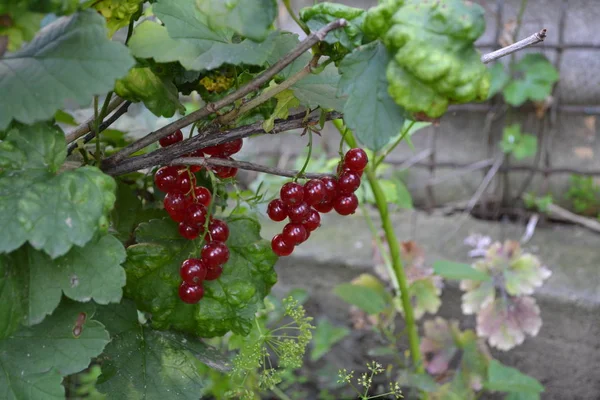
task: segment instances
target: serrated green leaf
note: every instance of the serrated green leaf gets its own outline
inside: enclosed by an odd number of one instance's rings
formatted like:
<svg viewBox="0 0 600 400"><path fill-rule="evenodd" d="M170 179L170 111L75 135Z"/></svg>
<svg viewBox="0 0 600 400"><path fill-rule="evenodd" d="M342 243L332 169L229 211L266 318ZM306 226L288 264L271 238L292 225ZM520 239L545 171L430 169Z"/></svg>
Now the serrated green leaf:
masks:
<svg viewBox="0 0 600 400"><path fill-rule="evenodd" d="M207 337L220 336L230 331L244 335L248 333L254 320L255 313L277 278L273 268L277 258L271 250L270 243L260 237L260 225L255 219L247 216L234 216L226 220L231 233L226 245L230 248L230 260L224 265L221 277L214 281L204 282L205 295L197 305L184 304L178 297L177 289L181 281L179 271L182 261L194 253L197 244L180 236L176 224L168 219L154 220L139 226L136 232L137 244L129 247L126 265L127 277L126 295L135 300L139 310L153 313L153 326L160 329L173 329Z"/></svg>
<svg viewBox="0 0 600 400"><path fill-rule="evenodd" d="M141 6L144 1L138 0L102 0L94 2L93 7L104 16L107 22L108 36L112 37L115 32L124 27L128 26L131 19L140 9Z"/></svg>
<svg viewBox="0 0 600 400"><path fill-rule="evenodd" d="M488 95L488 99L493 97L496 94L503 90L510 80L510 75L507 73L503 64L497 61L489 70L490 74L490 87Z"/></svg>
<svg viewBox="0 0 600 400"><path fill-rule="evenodd" d="M66 99L74 100L81 104L88 104L93 96L111 90L116 79L125 75L134 62L128 50L123 44L110 41L106 36L104 19L94 11L88 10L67 17L62 17L45 27L32 41L17 52L7 55L0 60L0 110L0 130L4 130L13 119L27 124L52 118L57 109L61 108Z"/></svg>
<svg viewBox="0 0 600 400"><path fill-rule="evenodd" d="M474 269L471 265L449 261L439 260L434 262L433 267L434 273L447 279L458 280L487 281L491 279L489 275L481 271Z"/></svg>
<svg viewBox="0 0 600 400"><path fill-rule="evenodd" d="M340 74L334 64L328 64L324 70L317 74L310 74L290 87L302 105L312 108L319 106L323 108L342 111L346 102L345 96L339 97L336 94L340 79ZM306 57L307 65L310 57Z"/></svg>
<svg viewBox="0 0 600 400"><path fill-rule="evenodd" d="M413 307L414 314L416 319L420 319L425 313L434 314L436 313L441 305L441 300L438 293L438 289L435 284L431 279L421 279L412 283L409 288L409 293Z"/></svg>
<svg viewBox="0 0 600 400"><path fill-rule="evenodd" d="M299 100L294 96L294 91L287 89L274 96L277 101L276 107L270 117L263 122L263 128L265 132L270 132L273 128L275 119L286 119L289 115L289 111L291 108L298 107L300 104Z"/></svg>
<svg viewBox="0 0 600 400"><path fill-rule="evenodd" d="M310 357L312 362L319 360L324 355L329 352L333 346L344 338L350 333L349 329L343 326L334 326L328 319L321 319L318 323L313 335L313 345Z"/></svg>
<svg viewBox="0 0 600 400"><path fill-rule="evenodd" d="M486 389L496 391L508 392L510 393L515 392L535 394L538 394L544 391L544 387L534 378L521 372L517 369L503 365L503 364L496 360L491 360L488 367L488 378L484 385Z"/></svg>
<svg viewBox="0 0 600 400"><path fill-rule="evenodd" d="M10 400L41 399L64 399L64 389L61 385L62 376L77 372L87 367L92 359L100 354L110 339L109 335L102 324L92 318L95 312L93 303L76 303L65 300L57 310L41 324L28 328L23 328L7 338L0 341L0 398ZM81 313L85 313L85 321L80 332L74 331Z"/></svg>
<svg viewBox="0 0 600 400"><path fill-rule="evenodd" d="M502 140L500 144L503 151L512 155L518 160L534 156L537 152L537 137L528 133L521 132L521 126L518 124L514 124L504 128Z"/></svg>
<svg viewBox="0 0 600 400"><path fill-rule="evenodd" d="M232 1L216 0L196 0L197 7L206 17L211 28L228 28L233 29L242 36L249 38L258 42L264 40L269 33L270 29L277 14L277 4L275 0L238 0Z"/></svg>
<svg viewBox="0 0 600 400"><path fill-rule="evenodd" d="M168 77L158 77L149 67L131 68L126 77L118 80L115 85L115 93L125 99L137 102L142 101L147 108L156 115L171 118L178 110L181 114L185 113L185 108L179 100L177 87L173 83Z"/></svg>
<svg viewBox="0 0 600 400"><path fill-rule="evenodd" d="M77 126L78 124L77 122L72 115L62 110L57 110L55 114L54 115L54 119L57 123L61 123L73 126Z"/></svg>
<svg viewBox="0 0 600 400"><path fill-rule="evenodd" d="M544 100L551 94L553 86L559 79L559 73L543 54L527 54L515 65L515 69L522 74L522 78L513 80L504 88L503 93L505 99L507 103L513 106L519 106L529 100L536 101L540 101Z"/></svg>
<svg viewBox="0 0 600 400"><path fill-rule="evenodd" d="M127 301L122 304L103 307L99 308L97 317L109 330L112 339L100 358L102 373L98 381L97 388L107 394L108 398L120 398L154 400L161 400L175 398L197 400L201 394L207 378L199 374L199 368L204 364L223 373L228 370L228 362L220 353L201 342L195 337L173 332L163 332L154 330L139 322L135 306L131 302Z"/></svg>
<svg viewBox="0 0 600 400"><path fill-rule="evenodd" d="M338 296L344 301L357 307L369 314L374 315L384 311L387 305L385 297L375 289L350 283L343 283L336 286L333 291Z"/></svg>
<svg viewBox="0 0 600 400"><path fill-rule="evenodd" d="M375 42L359 48L344 58L340 64L341 78L339 82L338 95L348 97L344 107L344 120L347 125L354 133L359 141L368 148L375 151L388 144L391 138L399 134L403 126L404 120L404 111L393 100L388 93L388 84L385 77L385 70L389 60L388 52L381 43Z"/></svg>

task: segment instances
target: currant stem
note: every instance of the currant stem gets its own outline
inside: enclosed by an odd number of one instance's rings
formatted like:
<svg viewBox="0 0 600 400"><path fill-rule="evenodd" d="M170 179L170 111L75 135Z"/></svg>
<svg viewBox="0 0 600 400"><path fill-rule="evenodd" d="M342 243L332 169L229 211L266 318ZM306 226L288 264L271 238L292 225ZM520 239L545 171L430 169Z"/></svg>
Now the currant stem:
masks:
<svg viewBox="0 0 600 400"><path fill-rule="evenodd" d="M309 128L305 128L305 132L307 131L309 136L308 151L308 153L304 163L301 169L298 173L294 178L294 182L296 182L299 178L303 176L310 161L312 153L312 143L313 145L312 136L312 132Z"/></svg>
<svg viewBox="0 0 600 400"><path fill-rule="evenodd" d="M376 159L375 164L375 170L385 159L404 139L408 133L415 123L417 121L411 121L411 122L406 129L402 132L400 136L381 156Z"/></svg>

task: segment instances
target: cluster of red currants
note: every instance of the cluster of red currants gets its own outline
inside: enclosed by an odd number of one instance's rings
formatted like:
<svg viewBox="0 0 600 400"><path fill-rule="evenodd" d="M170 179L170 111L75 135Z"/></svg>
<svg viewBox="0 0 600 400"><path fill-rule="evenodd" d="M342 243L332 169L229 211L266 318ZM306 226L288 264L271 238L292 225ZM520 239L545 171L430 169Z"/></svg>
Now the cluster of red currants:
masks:
<svg viewBox="0 0 600 400"><path fill-rule="evenodd" d="M309 237L311 232L319 228L321 219L320 213L327 213L334 209L339 215L349 215L354 213L358 206L358 200L354 192L359 188L363 171L368 162L367 154L361 148L353 148L348 151L338 169L338 178L328 177L308 180L303 186L294 182L289 182L283 185L280 191L280 198L274 199L268 204L267 213L271 220L279 222L289 218L289 223L285 225L281 233L274 236L271 242L272 251L279 256L287 256L291 254L296 246L306 241Z"/></svg>
<svg viewBox="0 0 600 400"><path fill-rule="evenodd" d="M186 259L180 269L180 274L183 281L179 288L179 295L182 301L192 304L197 303L203 296L204 292L202 284L204 280L215 280L221 275L223 266L229 259L229 250L225 243L229 236L229 228L225 222L211 217L208 210L212 200L211 192L205 187L196 185L196 178L194 173L200 170L201 166L166 166L160 168L155 174L154 180L158 189L166 193L163 204L171 219L179 223L179 234L189 240L194 240L203 232L204 245L201 251L201 258ZM204 148L193 152L188 156L201 157L208 155L212 157L226 158L240 151L243 141L239 140L221 145ZM212 170L218 177L223 179L233 177L237 172L237 168L214 166ZM184 139L180 130L159 140L162 147L169 146Z"/></svg>

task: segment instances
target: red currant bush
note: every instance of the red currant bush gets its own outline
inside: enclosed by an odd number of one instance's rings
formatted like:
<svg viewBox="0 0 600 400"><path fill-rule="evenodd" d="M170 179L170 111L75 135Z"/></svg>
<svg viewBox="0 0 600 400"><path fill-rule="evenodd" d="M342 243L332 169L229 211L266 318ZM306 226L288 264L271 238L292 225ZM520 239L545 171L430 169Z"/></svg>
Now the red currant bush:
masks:
<svg viewBox="0 0 600 400"><path fill-rule="evenodd" d="M195 304L199 302L202 298L204 294L204 288L200 285L189 285L188 283L182 282L179 288L179 296L182 301L189 304Z"/></svg>
<svg viewBox="0 0 600 400"><path fill-rule="evenodd" d="M159 140L159 144L163 147L166 147L181 141L183 140L183 135L181 131L182 130L177 130L177 131L164 137Z"/></svg>
<svg viewBox="0 0 600 400"><path fill-rule="evenodd" d="M154 180L156 187L163 192L167 193L180 192L177 190L178 186L179 171L178 167L172 166L166 166L162 167L155 173Z"/></svg>
<svg viewBox="0 0 600 400"><path fill-rule="evenodd" d="M282 235L283 239L286 243L290 243L294 245L298 245L305 241L308 237L308 233L305 227L301 224L289 223L283 228Z"/></svg>
<svg viewBox="0 0 600 400"><path fill-rule="evenodd" d="M222 266L216 266L214 267L208 267L207 269L207 273L205 279L206 281L210 281L218 279L221 275L223 270Z"/></svg>
<svg viewBox="0 0 600 400"><path fill-rule="evenodd" d="M229 230L228 226L224 221L217 219L213 219L210 223L208 227L208 232L205 238L206 242L213 241L226 242L229 236Z"/></svg>
<svg viewBox="0 0 600 400"><path fill-rule="evenodd" d="M358 206L358 200L355 194L350 194L348 195L343 195L334 200L334 205L333 203L334 208L338 214L346 216L347 215L353 214L356 210Z"/></svg>
<svg viewBox="0 0 600 400"><path fill-rule="evenodd" d="M307 182L304 186L304 200L308 205L313 206L322 202L325 198L327 194L326 189L325 183L321 180L316 179L312 179Z"/></svg>
<svg viewBox="0 0 600 400"><path fill-rule="evenodd" d="M286 219L288 215L288 211L286 206L281 199L274 199L268 204L267 209L267 214L272 221L280 222Z"/></svg>
<svg viewBox="0 0 600 400"><path fill-rule="evenodd" d="M290 206L300 203L304 200L304 188L300 184L293 182L288 182L281 187L280 193L280 197L284 204L289 207Z"/></svg>
<svg viewBox="0 0 600 400"><path fill-rule="evenodd" d="M205 280L207 273L207 267L201 259L192 258L184 260L180 269L180 275L184 283L192 286L201 284L202 281Z"/></svg>
<svg viewBox="0 0 600 400"><path fill-rule="evenodd" d="M210 269L215 267L224 265L229 259L230 254L228 249L226 245L222 242L217 241L213 241L204 245L201 251L201 258Z"/></svg>
<svg viewBox="0 0 600 400"><path fill-rule="evenodd" d="M273 251L276 255L281 256L287 256L291 255L294 249L294 244L286 242L282 234L277 234L272 238L271 245Z"/></svg>
<svg viewBox="0 0 600 400"><path fill-rule="evenodd" d="M186 214L186 210L189 205L189 199L180 193L167 193L163 201L163 204L165 209L173 221L182 222L184 219Z"/></svg>
<svg viewBox="0 0 600 400"><path fill-rule="evenodd" d="M310 207L306 202L302 202L294 205L288 206L288 216L291 222L296 223L303 223L307 219L310 214Z"/></svg>
<svg viewBox="0 0 600 400"><path fill-rule="evenodd" d="M357 148L352 148L345 154L344 159L344 165L348 170L356 172L360 172L364 170L368 163L368 157L366 153L363 149Z"/></svg>
<svg viewBox="0 0 600 400"><path fill-rule="evenodd" d="M359 187L361 183L361 179L357 172L345 171L338 177L337 188L338 192L342 194L350 194L356 191Z"/></svg>

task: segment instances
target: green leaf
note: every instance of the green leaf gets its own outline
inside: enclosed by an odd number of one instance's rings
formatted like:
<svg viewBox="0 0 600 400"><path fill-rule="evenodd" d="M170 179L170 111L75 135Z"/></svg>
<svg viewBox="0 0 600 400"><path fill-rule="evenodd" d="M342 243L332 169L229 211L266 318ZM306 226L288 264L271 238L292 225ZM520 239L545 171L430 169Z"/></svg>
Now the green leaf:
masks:
<svg viewBox="0 0 600 400"><path fill-rule="evenodd" d="M265 39L269 33L270 29L277 14L277 4L275 0L236 0L232 1L196 0L197 6L206 17L211 28L228 28L233 29L242 36L259 42Z"/></svg>
<svg viewBox="0 0 600 400"><path fill-rule="evenodd" d="M323 108L342 111L347 98L338 98L336 94L340 79L340 75L337 68L332 64L328 64L325 69L317 74L314 73L302 79L290 87L302 105L312 108L319 106ZM308 64L310 57L301 57L306 59L306 64Z"/></svg>
<svg viewBox="0 0 600 400"><path fill-rule="evenodd" d="M178 91L176 87L168 77L158 77L149 67L131 68L126 77L118 80L115 85L115 93L125 99L136 102L143 101L146 107L156 115L171 118L177 110L183 115L185 112L185 108L179 100Z"/></svg>
<svg viewBox="0 0 600 400"><path fill-rule="evenodd" d="M474 269L471 265L449 261L441 260L433 262L434 273L447 279L458 280L485 281L490 280L490 276L484 272Z"/></svg>
<svg viewBox="0 0 600 400"><path fill-rule="evenodd" d="M111 214L111 226L116 237L123 242L127 242L132 239L134 231L140 223L149 221L153 219L164 217L164 210L158 209L144 209L142 202L136 195L131 187L123 182L117 182L116 201L117 207L114 208Z"/></svg>
<svg viewBox="0 0 600 400"><path fill-rule="evenodd" d="M202 301L195 305L185 304L178 298L177 289L181 281L179 271L182 261L195 252L198 244L182 238L178 232L177 224L167 219L151 221L140 225L135 233L138 244L129 247L126 265L127 277L126 295L135 300L140 310L152 313L154 326L159 329L171 328L205 337L221 336L231 330L235 333L245 335L249 332L254 320L255 314L277 278L273 268L277 258L272 251L269 242L260 238L260 224L253 218L246 216L236 216L226 219L231 233L227 243L230 250L230 259L224 266L221 278L203 283L205 292Z"/></svg>
<svg viewBox="0 0 600 400"><path fill-rule="evenodd" d="M289 110L300 105L299 101L294 95L294 91L287 89L274 96L277 102L274 110L270 117L263 122L263 128L266 132L270 132L273 128L275 119L286 119L289 115Z"/></svg>
<svg viewBox="0 0 600 400"><path fill-rule="evenodd" d="M491 360L488 367L488 379L484 386L489 390L507 392L511 393L516 392L534 394L538 394L544 391L544 387L534 378L521 372L517 369L503 365L503 364L496 360Z"/></svg>
<svg viewBox="0 0 600 400"><path fill-rule="evenodd" d="M15 250L27 241L35 248L44 251L53 258L66 254L73 245L84 246L99 230L105 230L107 226L107 215L114 203L115 181L109 176L104 174L97 168L88 166L54 175L64 160L66 154L64 134L58 128L45 124L38 124L11 130L0 145L0 224L3 228L0 232L0 253Z"/></svg>
<svg viewBox="0 0 600 400"><path fill-rule="evenodd" d="M54 120L58 123L61 123L73 126L77 126L78 124L77 122L72 115L62 110L57 110L54 116Z"/></svg>
<svg viewBox="0 0 600 400"><path fill-rule="evenodd" d="M122 28L127 26L134 15L140 11L143 1L139 0L102 0L94 2L93 7L104 16L107 22L108 34L109 38L113 36L115 32Z"/></svg>
<svg viewBox="0 0 600 400"><path fill-rule="evenodd" d="M441 300L439 296L439 291L432 279L421 279L412 283L409 288L409 293L413 307L415 318L420 319L425 313L434 314L436 313L441 305Z"/></svg>
<svg viewBox="0 0 600 400"><path fill-rule="evenodd" d="M374 315L383 312L387 306L386 299L381 293L371 287L367 287L350 283L344 283L337 285L334 289L334 293L346 302L359 308L370 315Z"/></svg>
<svg viewBox="0 0 600 400"><path fill-rule="evenodd" d="M44 14L29 11L10 13L5 13L0 10L0 14L4 14L8 17L6 22L0 26L0 37L6 37L8 41L7 50L11 52L17 51L23 44L25 42L32 40L36 33L40 28Z"/></svg>
<svg viewBox="0 0 600 400"><path fill-rule="evenodd" d="M324 355L329 352L333 346L351 333L349 329L343 326L333 326L330 321L326 319L321 319L317 325L316 329L313 334L313 345L310 357L312 362L319 360Z"/></svg>
<svg viewBox="0 0 600 400"><path fill-rule="evenodd" d="M488 95L488 99L492 98L496 94L503 90L510 80L510 75L507 73L503 64L497 61L489 70L490 74L490 87Z"/></svg>
<svg viewBox="0 0 600 400"><path fill-rule="evenodd" d="M125 75L134 62L128 50L123 44L110 41L106 36L104 19L94 11L87 10L68 17L61 17L41 30L34 40L17 52L6 55L0 62L0 107L3 111L0 115L0 130L4 130L13 119L27 124L52 118L57 109L62 107L64 101L68 99L77 101L81 105L88 104L93 96L112 89L116 79Z"/></svg>
<svg viewBox="0 0 600 400"><path fill-rule="evenodd" d="M544 55L535 53L537 54L527 54L515 65L515 69L522 74L522 78L513 80L504 88L503 93L505 99L507 103L513 106L519 106L529 100L536 101L543 101L551 94L553 86L559 79L559 73Z"/></svg>
<svg viewBox="0 0 600 400"><path fill-rule="evenodd" d="M359 141L368 148L375 151L388 144L390 138L399 134L403 126L404 120L404 111L393 100L388 93L388 84L385 77L385 70L389 60L388 52L381 43L375 42L358 49L343 59L340 65L340 72L342 76L339 82L338 96L349 96L343 108L345 122L354 133Z"/></svg>
<svg viewBox="0 0 600 400"><path fill-rule="evenodd" d="M61 385L62 376L75 373L87 367L92 359L100 354L110 339L102 324L92 318L95 311L92 303L84 304L64 301L56 311L42 323L30 328L23 328L8 338L0 340L0 398L9 400L34 399L64 399L64 389ZM75 329L83 316L84 320L80 330Z"/></svg>
<svg viewBox="0 0 600 400"><path fill-rule="evenodd" d="M122 304L107 306L99 308L97 318L104 323L111 335L111 341L100 358L102 373L98 381L97 388L111 398L158 400L177 398L195 400L201 396L207 377L200 375L199 369L204 364L221 372L228 371L228 362L219 352L204 344L195 337L173 332L163 332L154 330L139 321L135 306L130 301Z"/></svg>
<svg viewBox="0 0 600 400"><path fill-rule="evenodd" d="M395 183L396 189L397 197L395 202L399 207L407 209L413 209L412 196L403 182L397 179L393 180L394 185Z"/></svg>
<svg viewBox="0 0 600 400"><path fill-rule="evenodd" d="M502 140L500 144L503 152L511 154L518 160L534 156L537 152L537 137L527 133L522 133L520 124L514 124L504 128Z"/></svg>

